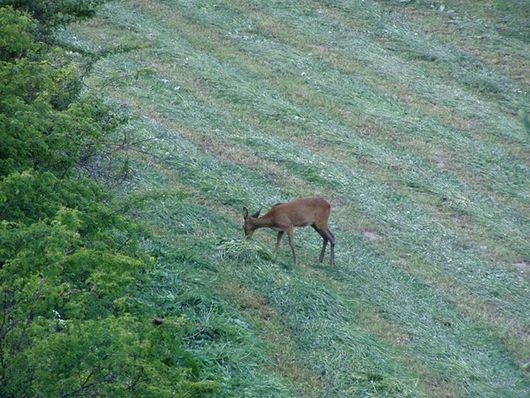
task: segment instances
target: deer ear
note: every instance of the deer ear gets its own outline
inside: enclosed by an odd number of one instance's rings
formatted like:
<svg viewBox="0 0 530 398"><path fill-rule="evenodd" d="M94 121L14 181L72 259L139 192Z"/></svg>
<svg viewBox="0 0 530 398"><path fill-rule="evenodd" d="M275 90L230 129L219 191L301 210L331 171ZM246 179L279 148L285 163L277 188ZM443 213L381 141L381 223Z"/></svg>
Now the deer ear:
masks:
<svg viewBox="0 0 530 398"><path fill-rule="evenodd" d="M259 209L258 210L252 217L256 217L255 218L259 217L261 210L261 208Z"/></svg>
<svg viewBox="0 0 530 398"><path fill-rule="evenodd" d="M248 209L245 207L243 207L244 215L244 219L247 219L248 217Z"/></svg>

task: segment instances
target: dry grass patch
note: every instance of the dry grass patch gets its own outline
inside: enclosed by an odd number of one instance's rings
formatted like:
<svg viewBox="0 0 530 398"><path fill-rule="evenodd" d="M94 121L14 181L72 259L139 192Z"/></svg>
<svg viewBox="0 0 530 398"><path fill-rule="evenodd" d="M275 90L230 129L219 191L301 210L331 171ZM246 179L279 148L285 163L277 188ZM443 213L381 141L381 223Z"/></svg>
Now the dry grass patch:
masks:
<svg viewBox="0 0 530 398"><path fill-rule="evenodd" d="M527 261L520 261L515 263L514 262L514 267L526 278L530 279L530 263Z"/></svg>

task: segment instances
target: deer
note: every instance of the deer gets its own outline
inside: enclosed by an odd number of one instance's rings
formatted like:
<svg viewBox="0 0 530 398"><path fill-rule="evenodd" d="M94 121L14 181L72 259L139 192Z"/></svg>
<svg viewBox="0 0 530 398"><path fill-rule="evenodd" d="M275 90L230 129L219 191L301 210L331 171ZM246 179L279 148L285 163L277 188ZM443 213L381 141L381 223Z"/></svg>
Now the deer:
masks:
<svg viewBox="0 0 530 398"><path fill-rule="evenodd" d="M331 210L331 206L325 199L318 197L314 198L303 198L285 203L277 203L264 215L260 217L261 208L254 214L249 216L248 208L244 207L244 223L243 227L246 239L250 239L255 231L260 228L270 228L278 232L275 249L275 253L279 247L284 234L287 233L289 243L292 253L294 266L297 262L294 240L294 227L305 227L310 226L323 238L323 245L319 260L321 264L324 260L327 243L330 242L331 250L330 263L335 266L335 237L331 232L328 225L328 221Z"/></svg>

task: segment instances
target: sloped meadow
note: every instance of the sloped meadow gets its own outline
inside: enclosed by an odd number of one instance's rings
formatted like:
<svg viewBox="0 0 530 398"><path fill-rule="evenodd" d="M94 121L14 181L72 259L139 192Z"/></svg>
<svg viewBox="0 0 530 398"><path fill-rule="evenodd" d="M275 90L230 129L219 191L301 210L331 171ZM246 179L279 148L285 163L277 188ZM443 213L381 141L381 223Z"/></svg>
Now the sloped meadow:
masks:
<svg viewBox="0 0 530 398"><path fill-rule="evenodd" d="M93 59L85 90L103 97L108 103L128 114L129 123L116 131L108 148L113 157L100 156L98 168L127 164L127 179L106 181L110 188L130 204L129 213L149 229L153 237L144 244L156 256L156 278L140 299L161 317L183 316L195 326L186 338L187 349L201 359L203 368L221 384L221 397L263 397L442 396L523 397L529 393L529 206L528 131L523 122L528 105L528 80L521 65L529 65L528 33L519 17L520 34L507 34L502 21L513 13L496 2L487 15L467 1L441 5L429 2L367 1L340 2L144 1L108 2L94 19L59 32L61 42ZM288 246L273 254L274 232L259 230L252 241L243 241L242 207L267 209L276 202L317 194L332 202L331 227L337 238L337 267L317 263L321 240L311 229L295 231L300 265L293 268ZM520 1L521 14L528 13L528 6Z"/></svg>

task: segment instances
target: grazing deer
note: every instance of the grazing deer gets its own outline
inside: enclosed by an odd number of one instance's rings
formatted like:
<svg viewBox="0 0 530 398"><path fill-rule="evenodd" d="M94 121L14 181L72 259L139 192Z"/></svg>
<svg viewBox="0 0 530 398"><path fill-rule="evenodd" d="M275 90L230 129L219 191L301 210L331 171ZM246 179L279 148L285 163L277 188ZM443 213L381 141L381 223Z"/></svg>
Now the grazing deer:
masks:
<svg viewBox="0 0 530 398"><path fill-rule="evenodd" d="M275 251L277 250L281 242L284 233L287 232L289 244L291 248L293 257L294 264L296 265L296 255L293 234L294 227L302 227L311 226L318 232L323 239L323 245L319 261L322 262L324 258L327 242L331 242L331 264L335 265L335 238L329 229L328 224L328 219L330 214L331 206L327 201L322 198L304 198L285 203L278 203L272 207L270 211L259 218L261 208L254 214L249 216L247 208L243 208L244 212L244 230L247 239L251 237L256 229L267 227L279 232L278 233Z"/></svg>

